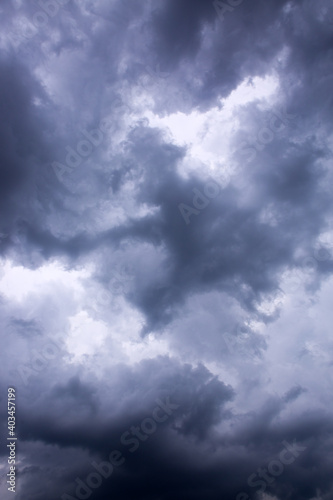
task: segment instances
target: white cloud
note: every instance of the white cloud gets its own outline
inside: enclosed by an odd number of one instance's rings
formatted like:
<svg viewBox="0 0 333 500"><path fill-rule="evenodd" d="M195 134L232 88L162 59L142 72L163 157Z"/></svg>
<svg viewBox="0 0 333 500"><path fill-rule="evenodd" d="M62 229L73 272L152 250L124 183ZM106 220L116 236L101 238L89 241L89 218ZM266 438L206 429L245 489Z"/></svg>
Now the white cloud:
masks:
<svg viewBox="0 0 333 500"><path fill-rule="evenodd" d="M162 117L155 114L150 109L143 114L149 121L151 126L157 127L168 131L174 143L180 146L187 146L188 152L182 166L182 171L185 175L194 170L201 174L207 175L212 174L216 176L219 170L227 171L232 151L230 144L230 140L239 127L239 119L238 115L239 107L258 101L267 107L267 102L273 103L279 89L279 83L277 77L272 75L268 75L264 77L246 78L238 86L227 98L221 99L218 107L212 108L205 112L195 110L187 114L183 112L178 112Z"/></svg>
<svg viewBox="0 0 333 500"><path fill-rule="evenodd" d="M11 300L16 300L20 301L25 299L29 294L38 292L41 295L48 292L54 284L59 284L65 287L72 289L74 295L82 293L82 289L81 280L89 275L87 270L66 270L58 262L48 263L43 265L36 269L30 269L15 265L10 260L2 260L2 274L0 282L0 292L6 297Z"/></svg>

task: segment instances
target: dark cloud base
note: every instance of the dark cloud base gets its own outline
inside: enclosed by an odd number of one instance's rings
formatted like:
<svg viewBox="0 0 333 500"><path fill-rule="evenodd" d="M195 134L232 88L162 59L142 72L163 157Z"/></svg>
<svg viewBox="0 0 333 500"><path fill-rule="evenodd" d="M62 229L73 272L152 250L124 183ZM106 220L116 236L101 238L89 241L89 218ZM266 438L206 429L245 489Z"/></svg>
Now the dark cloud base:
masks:
<svg viewBox="0 0 333 500"><path fill-rule="evenodd" d="M6 398L8 385L17 390L17 500L95 499L208 500L329 500L333 498L331 380L330 283L333 266L330 237L332 216L332 82L333 12L329 1L287 0L225 1L188 0L68 2L55 0L26 3L12 0L1 4L0 109L0 238L1 270L0 320L3 334L1 413L4 443L7 436ZM243 100L240 89L245 81L253 92L260 81L274 81L277 89L269 96ZM186 127L162 128L177 112L178 122L187 116ZM193 132L200 122L195 144L178 139ZM1 475L2 498L14 498ZM7 448L2 445L1 455L7 468ZM200 155L208 139L210 156ZM37 281L33 292L25 292L33 278ZM296 277L296 289L287 281L286 276ZM82 318L93 325L87 335ZM228 116L231 99L239 99Z"/></svg>

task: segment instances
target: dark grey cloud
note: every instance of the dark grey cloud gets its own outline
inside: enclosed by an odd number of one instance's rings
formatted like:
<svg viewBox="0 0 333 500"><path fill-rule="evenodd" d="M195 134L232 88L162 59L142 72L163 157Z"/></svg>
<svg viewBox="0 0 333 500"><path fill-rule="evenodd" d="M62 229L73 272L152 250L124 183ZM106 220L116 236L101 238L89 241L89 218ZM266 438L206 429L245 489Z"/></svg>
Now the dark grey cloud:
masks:
<svg viewBox="0 0 333 500"><path fill-rule="evenodd" d="M50 0L25 3L18 0L1 4L0 108L0 182L1 206L0 245L0 323L4 338L0 370L2 383L0 415L6 437L6 392L9 385L17 390L17 498L26 500L79 498L78 480L82 498L217 499L329 500L332 496L331 334L332 252L331 162L332 158L332 9L328 1L214 1L196 0L66 2ZM98 488L88 484L99 463L109 461L112 450L119 450L126 460L107 477L97 476ZM2 498L10 498L5 481L1 475ZM0 449L6 468L7 449Z"/></svg>
<svg viewBox="0 0 333 500"><path fill-rule="evenodd" d="M234 392L214 377L202 366L194 370L189 366L181 366L168 359L151 361L145 362L130 371L124 367L116 368L120 380L110 382L99 389L92 381L84 382L77 376L70 378L67 383L50 388L45 384L37 400L32 402L28 397L24 403L22 397L19 422L22 446L24 450L30 442L36 466L33 472L28 459L24 460L23 476L30 474L32 479L40 474L51 475L56 467L59 482L56 489L61 494L61 488L70 495L75 483L71 474L75 474L83 480L93 471L92 462L99 463L106 460L113 449L120 449L126 461L95 493L95 498L104 498L111 490L129 499L135 490L138 496L162 494L168 497L177 487L180 496L193 495L196 489L201 496L208 490L211 498L217 498L221 491L231 496L245 488L248 492L247 477L258 468L279 454L283 448L283 440L292 445L294 440L306 450L293 467L287 468L278 483L271 486L271 491L283 491L289 481L296 481L299 468L310 471L321 446L319 442L331 429L330 419L315 412L297 422L281 423L277 418L285 405L281 400L268 400L261 412L254 414L237 415L230 407ZM124 432L151 415L156 399L178 406L171 418L164 423L131 454L129 446L119 443ZM64 456L74 456L79 449L86 462L79 458L79 469L76 461L67 464L71 471L65 471ZM30 498L32 485L28 479L24 498ZM49 448L55 450L48 457L47 466L42 458ZM243 449L256 450L256 458L246 455ZM216 427L225 421L226 428L217 432ZM58 498L57 494L47 489L49 498ZM39 457L32 449L39 443ZM312 473L312 481L317 475L316 469ZM124 420L124 410L127 406L127 415ZM135 385L129 383L131 379L136 381ZM195 474L203 468L206 472ZM327 462L323 461L323 468L327 467ZM105 399L106 390L110 398Z"/></svg>

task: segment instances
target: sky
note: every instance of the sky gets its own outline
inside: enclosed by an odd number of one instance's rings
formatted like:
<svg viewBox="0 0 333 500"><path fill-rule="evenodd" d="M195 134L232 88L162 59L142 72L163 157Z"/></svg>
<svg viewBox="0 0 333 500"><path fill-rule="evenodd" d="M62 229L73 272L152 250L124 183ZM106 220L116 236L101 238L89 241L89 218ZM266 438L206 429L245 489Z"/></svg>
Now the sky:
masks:
<svg viewBox="0 0 333 500"><path fill-rule="evenodd" d="M1 499L25 500L333 500L332 310L333 278L332 130L333 8L330 0L2 0L0 7L0 318L2 336L0 360L1 417L0 476ZM15 492L9 489L7 389L15 389Z"/></svg>

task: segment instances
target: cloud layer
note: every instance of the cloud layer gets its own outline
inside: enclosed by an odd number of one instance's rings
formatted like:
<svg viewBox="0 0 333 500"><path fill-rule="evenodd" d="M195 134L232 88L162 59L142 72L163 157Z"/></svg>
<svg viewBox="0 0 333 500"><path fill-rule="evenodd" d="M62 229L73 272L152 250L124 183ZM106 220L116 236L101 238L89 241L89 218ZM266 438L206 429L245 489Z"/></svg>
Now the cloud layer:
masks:
<svg viewBox="0 0 333 500"><path fill-rule="evenodd" d="M331 500L332 496L332 385L331 294L333 290L332 173L332 71L333 11L328 0L268 0L242 1L170 0L81 2L53 0L26 3L19 0L1 2L0 114L0 205L0 320L3 333L1 418L7 438L6 388L16 389L18 442L16 496L18 500L129 499ZM1 474L7 473L7 449L3 445ZM3 498L13 498L2 474Z"/></svg>

